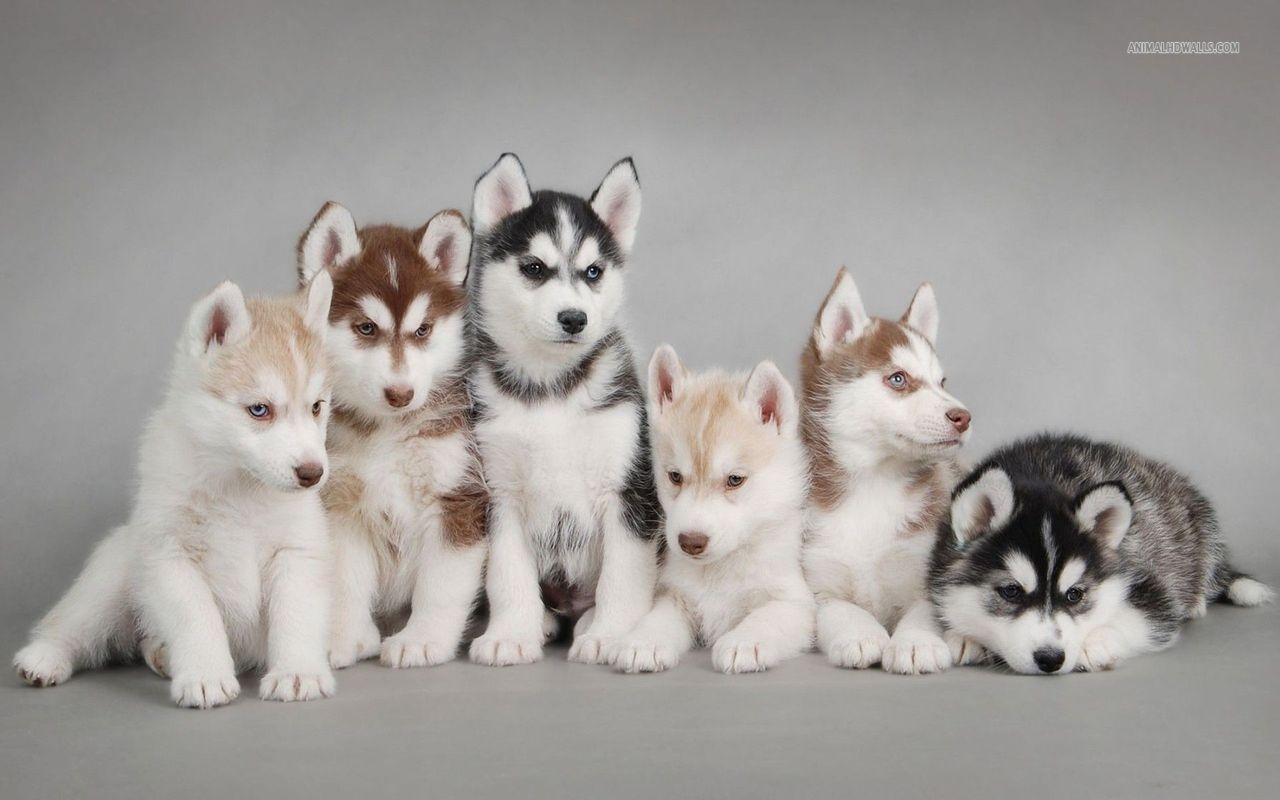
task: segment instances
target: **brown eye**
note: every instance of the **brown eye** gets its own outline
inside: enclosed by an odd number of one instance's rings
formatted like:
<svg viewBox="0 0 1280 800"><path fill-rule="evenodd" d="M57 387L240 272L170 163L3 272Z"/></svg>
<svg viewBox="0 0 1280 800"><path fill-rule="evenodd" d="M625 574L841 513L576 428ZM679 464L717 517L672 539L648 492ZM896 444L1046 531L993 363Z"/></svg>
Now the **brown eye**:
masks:
<svg viewBox="0 0 1280 800"><path fill-rule="evenodd" d="M740 474L730 474L725 481L728 488L732 489L740 487L745 481L746 477Z"/></svg>
<svg viewBox="0 0 1280 800"><path fill-rule="evenodd" d="M667 473L668 480L674 485L679 487L682 483L683 477L679 471L672 470Z"/></svg>
<svg viewBox="0 0 1280 800"><path fill-rule="evenodd" d="M355 329L358 334L365 337L373 337L377 332L377 326L373 323L369 321L365 321L356 325Z"/></svg>
<svg viewBox="0 0 1280 800"><path fill-rule="evenodd" d="M1085 590L1077 586L1072 586L1065 594L1065 598L1068 604L1075 605L1081 602L1084 598L1085 594Z"/></svg>
<svg viewBox="0 0 1280 800"><path fill-rule="evenodd" d="M319 416L322 408L323 402L322 400L318 400L313 404L312 409L313 416Z"/></svg>
<svg viewBox="0 0 1280 800"><path fill-rule="evenodd" d="M902 371L898 371L886 377L885 381L888 386L893 389L899 391L905 390L908 385L908 379L906 374Z"/></svg>
<svg viewBox="0 0 1280 800"><path fill-rule="evenodd" d="M419 338L424 338L428 336L432 329L432 325L425 322L415 330L415 336Z"/></svg>
<svg viewBox="0 0 1280 800"><path fill-rule="evenodd" d="M246 407L246 411L254 418L260 420L270 420L274 414L271 405L264 403L256 403Z"/></svg>
<svg viewBox="0 0 1280 800"><path fill-rule="evenodd" d="M1011 602L1016 602L1022 599L1024 592L1020 584L1011 583L997 587L996 591L1005 600Z"/></svg>

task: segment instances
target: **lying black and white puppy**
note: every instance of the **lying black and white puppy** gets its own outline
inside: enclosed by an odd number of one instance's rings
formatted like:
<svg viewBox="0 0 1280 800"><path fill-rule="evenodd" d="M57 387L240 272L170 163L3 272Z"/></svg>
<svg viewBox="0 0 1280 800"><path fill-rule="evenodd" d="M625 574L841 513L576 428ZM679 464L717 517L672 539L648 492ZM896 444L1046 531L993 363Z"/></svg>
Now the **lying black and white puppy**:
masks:
<svg viewBox="0 0 1280 800"><path fill-rule="evenodd" d="M1189 480L1173 468L1123 447L1062 435L1040 435L998 449L954 490L950 522L942 524L933 554L929 579L931 597L958 664L977 660L989 651L1017 672L1054 674L1109 669L1125 658L1172 645L1184 621L1205 615L1208 602L1224 599L1236 605L1255 606L1273 599L1272 589L1231 569L1212 506Z"/></svg>

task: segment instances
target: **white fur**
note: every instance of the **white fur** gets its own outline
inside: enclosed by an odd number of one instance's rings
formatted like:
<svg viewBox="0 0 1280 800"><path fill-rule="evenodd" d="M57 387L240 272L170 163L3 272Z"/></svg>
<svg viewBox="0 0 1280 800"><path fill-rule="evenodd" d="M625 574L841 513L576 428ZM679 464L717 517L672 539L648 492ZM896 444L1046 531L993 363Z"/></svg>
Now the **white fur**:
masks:
<svg viewBox="0 0 1280 800"><path fill-rule="evenodd" d="M1003 528L1013 515L1015 500L1012 484L1007 474L1001 468L991 468L986 471L973 483L965 487L954 499L951 506L951 524L958 543L963 545L985 532Z"/></svg>
<svg viewBox="0 0 1280 800"><path fill-rule="evenodd" d="M1235 605L1248 607L1262 605L1272 602L1276 596L1274 590L1254 579L1246 577L1240 577L1232 581L1227 590L1228 599Z"/></svg>
<svg viewBox="0 0 1280 800"><path fill-rule="evenodd" d="M329 403L323 374L315 374L303 397L273 395L281 381L266 371L259 375L262 398L220 398L205 389L205 376L213 363L251 336L249 312L237 287L226 283L195 306L179 347L165 400L153 415L143 436L139 464L140 487L130 519L99 544L71 589L34 629L32 643L17 654L14 666L27 682L47 686L66 680L73 670L136 654L141 640L149 664L171 676L170 695L179 705L206 708L228 703L239 694L238 671L262 663L268 668L259 692L264 699L304 700L333 694L334 682L323 654L328 612L322 599L329 569L325 522L317 492L299 490L291 466L306 462L326 464L323 446L327 412L312 416L313 402ZM304 318L314 324L327 308L328 278L323 275L311 290ZM270 401L277 412L269 427L245 413L245 403ZM220 344L213 335L219 319L232 321Z"/></svg>
<svg viewBox="0 0 1280 800"><path fill-rule="evenodd" d="M477 232L486 231L506 217L529 206L533 200L523 166L514 154L508 153L503 155L477 183L473 197L472 224Z"/></svg>
<svg viewBox="0 0 1280 800"><path fill-rule="evenodd" d="M324 206L301 243L299 250L299 274L304 284L309 283L321 271L338 266L356 255L360 250L355 221L347 209L337 203L329 203Z"/></svg>
<svg viewBox="0 0 1280 800"><path fill-rule="evenodd" d="M1113 485L1103 485L1094 489L1081 499L1076 511L1076 517L1081 530L1092 534L1112 549L1118 548L1131 523L1133 511L1130 501L1123 491Z"/></svg>

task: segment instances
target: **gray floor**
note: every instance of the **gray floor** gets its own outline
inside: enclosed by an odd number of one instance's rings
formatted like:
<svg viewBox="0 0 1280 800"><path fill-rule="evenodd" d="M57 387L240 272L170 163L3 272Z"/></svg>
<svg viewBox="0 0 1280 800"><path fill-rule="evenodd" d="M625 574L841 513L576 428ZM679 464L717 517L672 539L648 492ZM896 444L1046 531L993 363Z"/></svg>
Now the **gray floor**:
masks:
<svg viewBox="0 0 1280 800"><path fill-rule="evenodd" d="M634 677L565 662L562 648L534 667L493 670L459 661L433 670L393 672L369 663L341 673L338 697L318 703L288 706L257 701L250 678L240 699L228 708L199 713L170 707L163 683L141 667L82 674L55 690L28 689L10 677L0 688L0 795L8 800L75 797L335 797L367 796L459 797L828 797L879 798L1012 796L1037 798L1270 797L1279 781L1280 702L1274 687L1280 648L1280 609L1242 610L1219 606L1167 653L1135 659L1113 673L1052 679L1026 678L973 667L923 679L839 671L812 654L765 675L725 677L711 671L704 652L664 675ZM4 642L11 652L21 639L10 629Z"/></svg>

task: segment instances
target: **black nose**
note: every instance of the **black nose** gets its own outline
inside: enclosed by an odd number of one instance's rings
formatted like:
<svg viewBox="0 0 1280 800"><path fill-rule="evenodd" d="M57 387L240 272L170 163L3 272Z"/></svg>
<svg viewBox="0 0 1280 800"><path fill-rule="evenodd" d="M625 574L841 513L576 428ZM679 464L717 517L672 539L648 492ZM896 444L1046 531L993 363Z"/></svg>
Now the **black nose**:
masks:
<svg viewBox="0 0 1280 800"><path fill-rule="evenodd" d="M1065 658L1064 650L1052 648L1043 648L1035 651L1033 655L1035 662L1041 671L1047 673L1051 673L1055 672L1063 665Z"/></svg>
<svg viewBox="0 0 1280 800"><path fill-rule="evenodd" d="M585 328L588 318L586 313L577 309L568 309L559 312L557 316L558 321L564 331L570 334L576 334Z"/></svg>
<svg viewBox="0 0 1280 800"><path fill-rule="evenodd" d="M295 473L297 477L299 485L304 488L312 487L318 483L324 474L324 468L320 463L312 462L308 462L295 467Z"/></svg>

